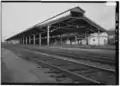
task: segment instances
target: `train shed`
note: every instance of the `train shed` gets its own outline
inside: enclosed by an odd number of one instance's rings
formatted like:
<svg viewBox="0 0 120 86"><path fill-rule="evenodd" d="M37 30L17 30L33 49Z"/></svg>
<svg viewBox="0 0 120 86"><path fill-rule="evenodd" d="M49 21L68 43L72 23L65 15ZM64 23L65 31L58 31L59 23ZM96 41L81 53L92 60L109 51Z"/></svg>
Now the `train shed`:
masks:
<svg viewBox="0 0 120 86"><path fill-rule="evenodd" d="M22 32L11 37L5 40L8 42L13 42L23 44L32 44L43 45L60 44L76 44L93 45L103 45L107 44L107 37L106 30L84 15L85 13L85 11L79 7L73 7L75 8L67 9L69 10L63 12L48 19L29 28Z"/></svg>

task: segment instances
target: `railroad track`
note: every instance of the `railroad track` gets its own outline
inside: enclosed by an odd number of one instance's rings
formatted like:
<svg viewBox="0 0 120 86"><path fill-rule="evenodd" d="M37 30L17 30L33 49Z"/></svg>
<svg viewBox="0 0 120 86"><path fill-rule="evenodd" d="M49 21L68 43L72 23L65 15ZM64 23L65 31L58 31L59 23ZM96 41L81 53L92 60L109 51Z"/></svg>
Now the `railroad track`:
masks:
<svg viewBox="0 0 120 86"><path fill-rule="evenodd" d="M63 50L61 51L62 50L59 51L55 50L51 49L53 50L49 49L39 49L26 47L25 48L33 50L40 52L51 54L62 56L67 57L74 59L81 60L82 59L83 60L87 60L101 63L102 64L107 64L113 66L115 66L115 60L113 59L108 58L100 56L93 56L86 54L88 55L80 55L76 54L73 52L67 52Z"/></svg>
<svg viewBox="0 0 120 86"><path fill-rule="evenodd" d="M49 67L54 69L55 70L50 73L56 73L57 70L57 73L61 73L63 75L59 76L55 76L58 78L63 78L61 77L65 78L68 77L72 79L74 84L74 82L77 83L75 82L80 83L89 84L93 83L91 84L115 84L115 73L108 71L104 71L100 69L96 68L92 68L81 64L82 65L75 63L71 62L58 59L52 58L36 57L30 57L32 58L27 57L33 61L35 61L35 63L37 63L41 65ZM69 83L71 83L70 81Z"/></svg>
<svg viewBox="0 0 120 86"><path fill-rule="evenodd" d="M87 55L88 56L79 56L73 53L63 52L65 51L55 52L54 50L54 52L50 50L45 50L33 49L34 50L41 52L50 53L48 54L53 54L61 56L63 56L75 59L80 60L80 59L87 60L94 61L106 64L115 65L115 61L113 60L112 60L105 58L95 57Z"/></svg>
<svg viewBox="0 0 120 86"><path fill-rule="evenodd" d="M46 66L53 69L55 71L51 71L52 73L56 73L56 71L62 75L58 76L55 76L58 78L63 77L61 78L65 77L64 78L68 77L72 79L74 84L74 82L87 84L93 83L96 84L116 84L116 79L115 81L116 77L114 76L116 76L115 72L107 71L109 70L104 71L96 67L92 67L81 64L79 64L72 62L64 60L53 58L52 58L48 56L47 57L49 58L45 58L44 56L42 56L28 57L30 56L26 57L30 59L30 60L35 61L35 63L39 64L43 66ZM36 50L28 49L31 51L35 51Z"/></svg>
<svg viewBox="0 0 120 86"><path fill-rule="evenodd" d="M85 61L86 62L87 62L90 63L89 62L95 65L90 65L91 66L96 67L96 66L104 70L108 70L112 72L112 71L115 72L115 63L114 65L115 61L116 60L112 60L105 57L100 57L92 56L88 56L84 55L86 56L80 55L79 55L72 53L69 52L68 54L68 52L63 50L62 52L57 50L52 50L48 48L48 50L43 48L41 49L40 47L40 49L27 46L22 46L20 44L19 48L21 48L22 47L22 48L34 51L40 52L40 54L47 55L48 56L55 57L55 59L58 55L58 58L62 58L62 59L66 60L70 60L71 59L81 61L81 62L83 65ZM67 58L67 59L63 59L65 58ZM88 63L87 65L89 66L89 65ZM72 61L75 62L77 61ZM78 61L77 63L79 63ZM85 65L87 64L85 63Z"/></svg>

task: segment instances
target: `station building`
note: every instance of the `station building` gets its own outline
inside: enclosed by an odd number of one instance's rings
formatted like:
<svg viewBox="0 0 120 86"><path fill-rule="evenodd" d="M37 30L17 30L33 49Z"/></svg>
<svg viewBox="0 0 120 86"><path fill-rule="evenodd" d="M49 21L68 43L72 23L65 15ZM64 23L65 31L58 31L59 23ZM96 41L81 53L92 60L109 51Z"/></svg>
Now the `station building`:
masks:
<svg viewBox="0 0 120 86"><path fill-rule="evenodd" d="M48 19L29 28L24 31L9 38L5 41L9 41L9 43L15 43L26 44L49 45L60 44L77 45L104 45L108 44L108 35L106 30L99 25L94 22L83 14L85 14L85 11L79 7L73 7L75 8L68 9L68 10L63 12Z"/></svg>

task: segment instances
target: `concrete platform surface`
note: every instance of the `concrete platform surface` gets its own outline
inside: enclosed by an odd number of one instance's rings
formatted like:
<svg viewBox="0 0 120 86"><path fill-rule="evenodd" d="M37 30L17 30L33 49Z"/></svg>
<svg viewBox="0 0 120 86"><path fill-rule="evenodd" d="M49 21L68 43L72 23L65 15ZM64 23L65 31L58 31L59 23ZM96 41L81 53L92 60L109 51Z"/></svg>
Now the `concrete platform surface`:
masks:
<svg viewBox="0 0 120 86"><path fill-rule="evenodd" d="M27 61L17 56L12 52L6 49L2 48L2 81L4 82L8 82L17 83L15 82L22 83L52 83L56 82L55 80L50 77L48 77L50 76L44 73L45 71L44 69L38 68L38 65L34 63Z"/></svg>

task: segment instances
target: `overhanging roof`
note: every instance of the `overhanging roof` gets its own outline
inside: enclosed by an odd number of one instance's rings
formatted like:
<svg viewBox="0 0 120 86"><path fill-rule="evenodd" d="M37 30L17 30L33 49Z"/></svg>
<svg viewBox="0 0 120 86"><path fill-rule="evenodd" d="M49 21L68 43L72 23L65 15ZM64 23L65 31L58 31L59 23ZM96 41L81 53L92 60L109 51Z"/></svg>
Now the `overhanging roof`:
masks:
<svg viewBox="0 0 120 86"><path fill-rule="evenodd" d="M46 28L49 24L51 27L50 29L52 34L55 35L60 34L61 31L61 35L63 33L77 31L82 32L82 33L88 30L88 28L89 26L91 31L92 30L98 31L96 30L103 31L107 31L100 26L94 22L90 19L88 18L84 15L85 11L82 9L78 7L76 7L71 9L70 9L61 13L46 20L33 26L26 30L7 39L7 40L16 39L24 36L28 36L32 34L41 33L45 34L44 35L46 34L46 30L48 30ZM80 28L84 28L85 29L80 29ZM85 26L87 27L82 27ZM65 14L67 15L64 15ZM64 16L61 16L62 15Z"/></svg>

